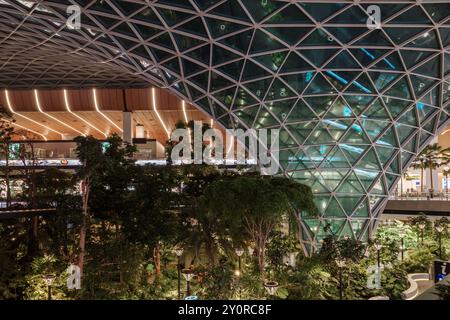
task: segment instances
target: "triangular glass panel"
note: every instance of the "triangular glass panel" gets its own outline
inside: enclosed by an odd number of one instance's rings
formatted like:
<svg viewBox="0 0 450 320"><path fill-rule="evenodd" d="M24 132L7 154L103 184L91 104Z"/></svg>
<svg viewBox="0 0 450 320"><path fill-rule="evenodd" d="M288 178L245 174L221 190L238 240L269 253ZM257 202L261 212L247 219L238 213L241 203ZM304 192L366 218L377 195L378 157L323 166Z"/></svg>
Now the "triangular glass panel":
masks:
<svg viewBox="0 0 450 320"><path fill-rule="evenodd" d="M438 56L428 61L415 69L411 72L421 75L427 76L429 77L440 78L441 71L440 68L441 64L441 60L439 56Z"/></svg>
<svg viewBox="0 0 450 320"><path fill-rule="evenodd" d="M364 132L359 128L358 128L352 126L351 128L342 140L342 142L347 143L357 143L370 144L370 141Z"/></svg>
<svg viewBox="0 0 450 320"><path fill-rule="evenodd" d="M298 42L309 33L312 29L313 28L297 27L267 27L266 30L273 34L276 37L283 41L289 45L294 45Z"/></svg>
<svg viewBox="0 0 450 320"><path fill-rule="evenodd" d="M311 108L318 116L322 116L328 109L330 105L331 105L335 98L334 96L327 96L323 97L322 96L318 97L305 97L305 100L307 103Z"/></svg>
<svg viewBox="0 0 450 320"><path fill-rule="evenodd" d="M234 114L242 120L248 127L252 127L257 113L258 113L259 107L260 106L256 106L254 107L250 107L243 109L241 109L234 111Z"/></svg>
<svg viewBox="0 0 450 320"><path fill-rule="evenodd" d="M338 43L329 35L321 29L315 29L311 34L304 39L301 43L302 46L324 46L337 45Z"/></svg>
<svg viewBox="0 0 450 320"><path fill-rule="evenodd" d="M393 41L396 44L402 44L410 39L416 35L426 30L425 28L411 27L406 28L388 27L384 27L383 29Z"/></svg>
<svg viewBox="0 0 450 320"><path fill-rule="evenodd" d="M432 51L416 50L408 50L404 49L406 50L400 50L402 58L405 63L406 67L409 69L416 66L421 62L430 57L433 53Z"/></svg>
<svg viewBox="0 0 450 320"><path fill-rule="evenodd" d="M179 11L165 8L157 8L158 11L168 25L171 26L180 23L185 20L192 17L193 16L183 11Z"/></svg>
<svg viewBox="0 0 450 320"><path fill-rule="evenodd" d="M355 60L346 50L342 50L337 56L332 59L330 63L329 63L324 67L327 69L336 69L343 68L343 66L350 69L355 68L360 68L359 64Z"/></svg>
<svg viewBox="0 0 450 320"><path fill-rule="evenodd" d="M237 0L229 0L209 11L209 13L211 13L226 17L227 18L231 18L245 21L249 22L251 21Z"/></svg>
<svg viewBox="0 0 450 320"><path fill-rule="evenodd" d="M220 40L220 42L232 48L245 54L246 54L250 43L251 43L252 36L253 32L251 31L243 31L245 32L238 33Z"/></svg>
<svg viewBox="0 0 450 320"><path fill-rule="evenodd" d="M411 103L411 102L405 100L395 99L396 98L382 97L383 101L389 112L394 119L408 107Z"/></svg>
<svg viewBox="0 0 450 320"><path fill-rule="evenodd" d="M329 60L332 56L336 54L339 49L336 48L332 49L324 49L326 48L318 50L304 49L299 50L298 52L312 63L317 67L320 67Z"/></svg>
<svg viewBox="0 0 450 320"><path fill-rule="evenodd" d="M263 65L267 68L272 70L273 72L277 72L285 60L287 53L286 51L281 51L283 52L278 52L267 55L262 55L253 57L253 59L257 61Z"/></svg>
<svg viewBox="0 0 450 320"><path fill-rule="evenodd" d="M357 164L358 168L362 169L373 170L380 170L380 167L376 153L373 148L370 148L364 155Z"/></svg>
<svg viewBox="0 0 450 320"><path fill-rule="evenodd" d="M369 190L371 186L377 177L378 176L378 172L368 170L360 169L355 168L354 170L355 174L356 175L363 186L365 190Z"/></svg>
<svg viewBox="0 0 450 320"><path fill-rule="evenodd" d="M242 88L238 88L233 105L233 108L238 108L245 107L259 103L258 102L258 101L250 95L247 91Z"/></svg>
<svg viewBox="0 0 450 320"><path fill-rule="evenodd" d="M427 17L427 16L420 6L412 6L411 9L410 9L403 13L398 16L389 22L391 24L413 24L418 25L431 24L431 22Z"/></svg>
<svg viewBox="0 0 450 320"><path fill-rule="evenodd" d="M212 92L220 90L224 88L229 87L235 85L232 81L229 80L217 73L213 71L211 71L210 78L211 76L210 83L210 91Z"/></svg>
<svg viewBox="0 0 450 320"><path fill-rule="evenodd" d="M342 196L338 197L338 200L341 205L346 213L346 214L350 216L362 198L361 196L353 196L354 193L352 188L351 191L346 196Z"/></svg>
<svg viewBox="0 0 450 320"><path fill-rule="evenodd" d="M209 38L209 36L206 30L202 19L200 18L201 17L190 20L187 22L176 28L176 30L178 30L186 32L190 34L197 35L205 38L205 40Z"/></svg>
<svg viewBox="0 0 450 320"><path fill-rule="evenodd" d="M410 109L404 113L397 121L398 123L405 124L411 126L418 126L418 123L416 113L414 109Z"/></svg>
<svg viewBox="0 0 450 320"><path fill-rule="evenodd" d="M339 205L338 201L333 197L332 196L330 203L329 203L327 208L325 211L325 216L328 217L346 217L346 215L342 208Z"/></svg>
<svg viewBox="0 0 450 320"><path fill-rule="evenodd" d="M309 2L305 3L299 2L303 9L309 13L314 19L318 21L322 21L331 16L335 13L342 9L347 4L341 3L311 3Z"/></svg>
<svg viewBox="0 0 450 320"><path fill-rule="evenodd" d="M355 45L360 46L374 46L375 44L378 46L386 46L390 47L393 45L392 41L388 38L386 36L383 31L379 29L374 30L363 37L356 42ZM368 50L370 49L365 49Z"/></svg>
<svg viewBox="0 0 450 320"><path fill-rule="evenodd" d="M395 149L391 147L384 147L377 145L375 147L376 151L381 163L382 167L385 167L387 163L392 157L396 150L397 149Z"/></svg>
<svg viewBox="0 0 450 320"><path fill-rule="evenodd" d="M265 23L270 24L314 24L295 4L291 4L274 15L268 19Z"/></svg>
<svg viewBox="0 0 450 320"><path fill-rule="evenodd" d="M308 107L306 103L305 103L301 100L299 100L295 105L285 121L288 123L291 122L296 122L303 121L316 118L316 116L314 112Z"/></svg>
<svg viewBox="0 0 450 320"><path fill-rule="evenodd" d="M353 112L359 115L360 114L365 110L370 103L375 100L375 98L371 96L351 95L344 95L345 101L347 101Z"/></svg>
<svg viewBox="0 0 450 320"><path fill-rule="evenodd" d="M401 74L397 73L377 72L369 72L369 74L376 87L378 91L379 92L384 91L383 90L401 75Z"/></svg>
<svg viewBox="0 0 450 320"><path fill-rule="evenodd" d="M267 90L266 100L271 100L288 98L296 95L291 89L279 79L275 79L272 83L272 85L269 90L268 92Z"/></svg>
<svg viewBox="0 0 450 320"><path fill-rule="evenodd" d="M352 175L347 178L346 179L339 187L336 191L336 193L341 194L364 194L365 192L362 186L359 181L354 174L353 172ZM352 211L353 207L349 209ZM348 212L350 211L345 210ZM357 199L360 200L360 198Z"/></svg>
<svg viewBox="0 0 450 320"><path fill-rule="evenodd" d="M276 11L283 7L283 6L287 4L279 1L269 0L263 1L246 1L242 2L247 9L247 10L252 16L255 21L258 22L262 20L272 14ZM275 14L275 16L282 14L282 12Z"/></svg>
<svg viewBox="0 0 450 320"><path fill-rule="evenodd" d="M398 81L384 93L385 95L394 97L399 98L407 99L411 100L412 98L409 85L406 77L403 77Z"/></svg>
<svg viewBox="0 0 450 320"><path fill-rule="evenodd" d="M304 93L310 95L315 94L330 94L337 93L337 92L325 78L320 74L316 74L316 75L310 83L308 87Z"/></svg>
<svg viewBox="0 0 450 320"><path fill-rule="evenodd" d="M338 98L332 105L325 116L325 118L339 118L354 117L354 115L350 107L340 98Z"/></svg>
<svg viewBox="0 0 450 320"><path fill-rule="evenodd" d="M349 163L353 165L361 156L364 152L365 151L364 146L347 144L343 143L339 143L339 146L341 150L345 155L349 162Z"/></svg>
<svg viewBox="0 0 450 320"><path fill-rule="evenodd" d="M394 125L395 126L400 143L402 143L408 138L409 138L414 131L417 130L416 128L405 125L398 123Z"/></svg>
<svg viewBox="0 0 450 320"><path fill-rule="evenodd" d="M225 107L230 108L233 102L235 93L236 91L236 87L234 87L222 91L216 92L214 95L215 98L224 104Z"/></svg>
<svg viewBox="0 0 450 320"><path fill-rule="evenodd" d="M208 25L208 27L211 32L213 37L216 38L224 36L230 33L233 33L243 29L247 27L248 26L237 23L229 21L227 21L215 18L214 19L210 18L205 18L206 21Z"/></svg>
<svg viewBox="0 0 450 320"><path fill-rule="evenodd" d="M385 119L390 120L389 114L381 102L377 99L372 103L371 103L369 107L363 114L363 118L366 119L366 118L373 119L375 118L380 119ZM365 127L364 124L363 122L363 126Z"/></svg>
<svg viewBox="0 0 450 320"><path fill-rule="evenodd" d="M346 93L350 93L369 94L373 94L377 93L368 77L365 73L362 73L359 77L351 82L352 84L351 86L347 88Z"/></svg>
<svg viewBox="0 0 450 320"><path fill-rule="evenodd" d="M281 73L294 72L313 70L314 68L297 54L295 52L291 52L281 68Z"/></svg>
<svg viewBox="0 0 450 320"><path fill-rule="evenodd" d="M352 218L357 217L369 217L369 212L368 207L369 209L369 203L368 205L367 200L366 200L362 202L361 203L355 211L352 216ZM362 220L358 219L358 221L364 221L366 220ZM354 221L355 221L355 219L351 220Z"/></svg>
<svg viewBox="0 0 450 320"><path fill-rule="evenodd" d="M376 139L376 144L383 146L390 147L397 147L398 145L393 128L391 126L377 141Z"/></svg>
<svg viewBox="0 0 450 320"><path fill-rule="evenodd" d="M407 151L414 153L416 152L416 147L417 135L414 135L408 142L402 145L402 148Z"/></svg>
<svg viewBox="0 0 450 320"><path fill-rule="evenodd" d="M253 39L250 51L251 54L270 51L277 50L285 48L281 43L277 41L275 37L270 37L265 33L260 30L256 30Z"/></svg>
<svg viewBox="0 0 450 320"><path fill-rule="evenodd" d="M422 5L431 17L435 22L439 22L444 19L448 17L450 14L450 6L446 3L423 3Z"/></svg>
<svg viewBox="0 0 450 320"><path fill-rule="evenodd" d="M428 90L433 86L439 82L436 80L431 79L414 75L410 75L410 77L412 84L413 89L417 97L421 96L424 92Z"/></svg>
<svg viewBox="0 0 450 320"><path fill-rule="evenodd" d="M346 28L338 27L327 27L326 30L333 35L336 39L340 41L341 43L346 44L352 41L360 36L364 33L367 32L367 28L353 27L344 27Z"/></svg>
<svg viewBox="0 0 450 320"><path fill-rule="evenodd" d="M237 81L239 78L244 64L244 60L239 60L222 66L218 68L221 71L226 74L230 77Z"/></svg>
<svg viewBox="0 0 450 320"><path fill-rule="evenodd" d="M338 146L335 146L331 152L326 156L325 160L321 163L321 168L346 168L350 167L350 165L347 160L344 154L340 149ZM324 148L325 149L331 147L329 146L325 148L325 146L320 146L320 148Z"/></svg>
<svg viewBox="0 0 450 320"><path fill-rule="evenodd" d="M435 87L422 97L418 100L421 102L425 104L434 106L438 106L439 102L439 86L437 86Z"/></svg>
<svg viewBox="0 0 450 320"><path fill-rule="evenodd" d="M242 81L253 80L251 79L261 78L269 76L272 74L262 67L254 63L247 59L245 65L244 70L242 76ZM267 90L267 87L263 89Z"/></svg>
<svg viewBox="0 0 450 320"><path fill-rule="evenodd" d="M294 139L290 136L289 132L284 129L281 129L280 132L279 136L280 142L280 148L296 146L297 144ZM293 162L291 161L290 160L288 169L290 170L294 170L298 167L294 168L291 166L293 166ZM302 163L297 161L295 162L297 167L299 165Z"/></svg>
<svg viewBox="0 0 450 320"><path fill-rule="evenodd" d="M423 123L430 116L436 112L438 112L438 109L424 104L420 102L419 101L416 105L416 106L419 116L420 123Z"/></svg>
<svg viewBox="0 0 450 320"><path fill-rule="evenodd" d="M206 43L200 40L191 37L185 36L186 35L181 36L178 34L174 33L173 35L176 40L179 50L183 52L184 51L191 49L202 44L206 44ZM202 60L206 60L204 56ZM206 47L209 49L209 46ZM208 61L205 62L208 63Z"/></svg>
<svg viewBox="0 0 450 320"><path fill-rule="evenodd" d="M404 71L403 65L400 58L398 52L394 52L382 59L377 63L375 65L372 69L390 70Z"/></svg>
<svg viewBox="0 0 450 320"><path fill-rule="evenodd" d="M358 6L349 6L349 8L344 11L326 23L345 24L366 24L368 18L367 17L367 13L366 13Z"/></svg>

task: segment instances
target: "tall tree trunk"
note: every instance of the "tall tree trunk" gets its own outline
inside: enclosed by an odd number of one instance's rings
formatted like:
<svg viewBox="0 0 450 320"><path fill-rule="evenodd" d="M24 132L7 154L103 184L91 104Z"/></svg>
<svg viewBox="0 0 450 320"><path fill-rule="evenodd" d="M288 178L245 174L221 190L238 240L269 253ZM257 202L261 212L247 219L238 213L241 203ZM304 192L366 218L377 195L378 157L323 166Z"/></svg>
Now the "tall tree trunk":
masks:
<svg viewBox="0 0 450 320"><path fill-rule="evenodd" d="M154 255L155 269L156 275L159 275L161 271L161 267L160 248L160 241L157 241L155 246L154 249Z"/></svg>
<svg viewBox="0 0 450 320"><path fill-rule="evenodd" d="M431 167L429 168L430 172L430 185L431 183L430 188L431 189L433 189L433 176L432 169Z"/></svg>
<svg viewBox="0 0 450 320"><path fill-rule="evenodd" d="M256 246L255 250L257 255L258 265L259 270L262 281L265 281L265 240L261 237L255 241Z"/></svg>
<svg viewBox="0 0 450 320"><path fill-rule="evenodd" d="M6 207L10 207L11 201L10 179L9 172L9 146L10 145L6 144L6 148L5 152L6 158L5 176L6 190Z"/></svg>
<svg viewBox="0 0 450 320"><path fill-rule="evenodd" d="M86 239L88 210L89 190L90 189L89 182L89 178L86 178L82 183L82 216L83 214L80 230L80 236L79 247L80 251L79 254L78 265L80 269L80 277L84 276L83 275L83 271L85 254Z"/></svg>
<svg viewBox="0 0 450 320"><path fill-rule="evenodd" d="M424 190L423 189L423 175L424 171L422 167L421 169L421 192L422 194Z"/></svg>

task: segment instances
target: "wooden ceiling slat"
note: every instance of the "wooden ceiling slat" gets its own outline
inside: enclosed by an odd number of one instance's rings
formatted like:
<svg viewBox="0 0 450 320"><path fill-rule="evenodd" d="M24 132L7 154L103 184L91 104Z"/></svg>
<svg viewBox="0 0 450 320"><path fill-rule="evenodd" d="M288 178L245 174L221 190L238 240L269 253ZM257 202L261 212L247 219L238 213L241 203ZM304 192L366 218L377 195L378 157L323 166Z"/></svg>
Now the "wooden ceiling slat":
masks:
<svg viewBox="0 0 450 320"><path fill-rule="evenodd" d="M162 126L153 109L151 88L134 88L124 90L128 110L133 111L133 131L138 123L144 125L149 138L156 139L162 143L167 142L167 134ZM97 112L95 110L92 89L67 89L68 99L72 111L96 127L101 131L110 134L114 132L120 134L119 130ZM90 127L83 121L66 111L63 90L39 90L39 96L43 110L58 119L82 132L92 135L103 140L103 135L96 130ZM65 126L38 112L35 103L33 90L14 90L9 92L12 104L15 110L53 129L72 136L78 134ZM172 130L175 126L176 122L184 119L182 107L182 100L163 89L155 88L155 97L157 109L168 130ZM122 129L123 103L122 89L97 89L97 94L100 110ZM188 120L199 120L206 123L210 123L210 117L197 109L190 104L186 103L186 109ZM46 129L29 121L21 120L24 126L41 133L45 134ZM46 133L52 139L62 139L58 134ZM0 95L0 103L5 104L4 94Z"/></svg>

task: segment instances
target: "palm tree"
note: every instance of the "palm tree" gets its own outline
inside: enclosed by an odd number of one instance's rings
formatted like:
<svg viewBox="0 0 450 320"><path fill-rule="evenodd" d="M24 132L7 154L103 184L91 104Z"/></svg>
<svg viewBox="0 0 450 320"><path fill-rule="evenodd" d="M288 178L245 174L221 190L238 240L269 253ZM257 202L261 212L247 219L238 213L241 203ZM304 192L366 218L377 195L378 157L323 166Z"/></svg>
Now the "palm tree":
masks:
<svg viewBox="0 0 450 320"><path fill-rule="evenodd" d="M420 182L421 188L421 193L423 193L423 175L425 167L425 159L423 155L421 154L419 154L412 164L412 168L416 170L419 169L421 170L421 184Z"/></svg>
<svg viewBox="0 0 450 320"><path fill-rule="evenodd" d="M433 198L433 178L432 171L438 168L442 165L450 162L450 149L448 148L445 149L441 146L436 143L429 145L420 153L419 158L423 158L423 163L424 169L429 169L430 177L430 183L431 185L430 190L430 194Z"/></svg>

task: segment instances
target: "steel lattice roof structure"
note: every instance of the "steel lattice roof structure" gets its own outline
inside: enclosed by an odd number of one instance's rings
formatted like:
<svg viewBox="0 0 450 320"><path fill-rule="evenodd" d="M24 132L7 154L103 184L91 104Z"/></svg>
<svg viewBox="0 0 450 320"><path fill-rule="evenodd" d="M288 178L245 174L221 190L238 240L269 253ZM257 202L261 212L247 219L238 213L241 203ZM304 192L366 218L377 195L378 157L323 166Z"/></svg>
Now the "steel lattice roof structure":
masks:
<svg viewBox="0 0 450 320"><path fill-rule="evenodd" d="M289 1L259 0L168 0L160 1L128 0L124 1L110 0L36 1L0 0L0 88L23 88L75 86L132 86L153 85L167 89L208 113L226 128L280 128L280 161L284 174L311 187L316 196L316 203L321 212L320 217L301 219L301 237L306 250L310 251L329 232L366 241L376 226L378 216L401 174L431 138L448 124L450 109L450 5L449 1L373 1L319 0ZM76 4L81 8L81 30L67 28L67 6ZM378 5L381 11L381 29L367 28L369 5Z"/></svg>

